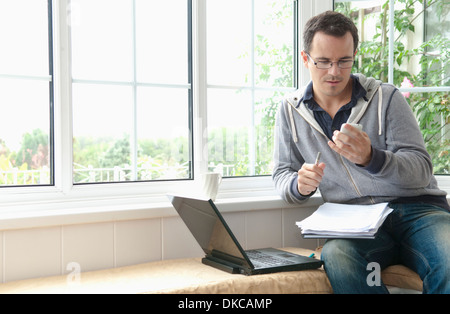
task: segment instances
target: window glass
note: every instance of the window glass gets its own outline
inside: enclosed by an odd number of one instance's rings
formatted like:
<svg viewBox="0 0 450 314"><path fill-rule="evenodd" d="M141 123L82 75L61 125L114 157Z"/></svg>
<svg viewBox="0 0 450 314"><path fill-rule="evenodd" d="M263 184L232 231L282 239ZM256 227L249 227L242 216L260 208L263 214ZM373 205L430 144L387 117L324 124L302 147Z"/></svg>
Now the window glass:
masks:
<svg viewBox="0 0 450 314"><path fill-rule="evenodd" d="M208 0L207 5L207 78L208 90L207 94L208 154L209 171L222 171L223 176L249 176L270 174L272 170L271 164L273 148L273 130L276 108L283 94L296 89L295 48L296 31L294 26L296 17L294 1L261 0L257 1L243 0L222 1L218 0Z"/></svg>
<svg viewBox="0 0 450 314"><path fill-rule="evenodd" d="M132 32L133 28L132 19L132 1L120 0L95 0L91 1L83 0L72 0L71 5L77 14L77 20L71 23L72 59L72 74L74 78L79 79L116 81L130 81L133 76L133 61L132 57L133 53Z"/></svg>
<svg viewBox="0 0 450 314"><path fill-rule="evenodd" d="M72 6L76 8L77 16L71 28L73 91L74 183L86 183L183 179L192 178L192 158L190 128L192 102L189 43L191 28L189 15L191 2L184 0L161 1L139 0L72 0Z"/></svg>
<svg viewBox="0 0 450 314"><path fill-rule="evenodd" d="M131 175L131 168L130 134L132 119L132 89L128 86L119 86L88 84L73 84L73 117L74 123L73 127L74 139L73 145L74 155L74 182L78 183L93 182L115 181L118 173L122 173L122 180Z"/></svg>
<svg viewBox="0 0 450 314"><path fill-rule="evenodd" d="M389 7L389 1L335 1L335 10L343 13L353 18L360 31L360 45L355 64L354 71L391 83L400 88L416 115L428 150L433 160L435 174L450 174L450 160L449 156L450 148L450 106L447 86L450 86L450 50L449 28L450 22L450 3L446 1L432 0L426 1L404 0L395 0L393 9ZM389 51L389 21L390 11L393 11L394 21L394 42L392 51ZM393 65L389 68L389 59ZM393 73L390 81L389 73Z"/></svg>
<svg viewBox="0 0 450 314"><path fill-rule="evenodd" d="M191 177L191 159L189 129L189 92L187 89L177 88L139 87L138 92L137 123L138 149L137 153L138 159L138 180L167 179L182 179Z"/></svg>
<svg viewBox="0 0 450 314"><path fill-rule="evenodd" d="M0 52L0 108L2 115L0 126L0 186L43 185L53 184L51 125L52 105L52 74L49 53L49 41L51 44L49 29L49 15L51 3L46 0L18 0L10 1L2 0L0 4L0 41L2 45Z"/></svg>
<svg viewBox="0 0 450 314"><path fill-rule="evenodd" d="M188 82L188 30L188 15L186 11L186 5L187 1L172 0L168 1L158 1L136 0L136 46L137 78L139 82L155 83L178 84L187 84Z"/></svg>

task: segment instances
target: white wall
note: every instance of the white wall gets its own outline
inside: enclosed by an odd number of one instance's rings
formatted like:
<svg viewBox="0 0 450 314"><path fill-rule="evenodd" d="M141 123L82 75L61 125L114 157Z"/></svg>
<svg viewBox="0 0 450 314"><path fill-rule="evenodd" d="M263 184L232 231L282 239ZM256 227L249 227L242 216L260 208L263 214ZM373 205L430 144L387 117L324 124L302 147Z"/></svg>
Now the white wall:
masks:
<svg viewBox="0 0 450 314"><path fill-rule="evenodd" d="M173 258L199 257L203 255L200 248L180 218L175 215L166 215L162 217L128 220L110 220L103 222L58 225L6 230L0 231L0 282L4 282L46 276L69 274L73 268L66 269L71 262L78 263L82 272ZM268 247L301 247L313 249L318 245L317 240L303 240L295 222L309 216L317 207L317 202L312 201L309 205L304 205L300 208L288 205L277 208L247 209L243 211L229 210L230 204L218 205L237 238L245 249Z"/></svg>

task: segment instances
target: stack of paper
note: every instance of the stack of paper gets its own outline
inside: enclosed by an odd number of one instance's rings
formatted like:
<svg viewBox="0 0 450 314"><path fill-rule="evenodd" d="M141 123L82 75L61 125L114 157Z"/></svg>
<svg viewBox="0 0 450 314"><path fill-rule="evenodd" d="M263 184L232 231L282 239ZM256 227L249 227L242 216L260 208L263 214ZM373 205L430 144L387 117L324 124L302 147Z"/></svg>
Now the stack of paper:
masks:
<svg viewBox="0 0 450 314"><path fill-rule="evenodd" d="M311 216L301 221L296 223L302 230L302 234L304 238L374 238L379 228L383 223L386 218L393 210L388 207L388 203L382 203L371 205L351 205L331 203L325 203L318 208Z"/></svg>

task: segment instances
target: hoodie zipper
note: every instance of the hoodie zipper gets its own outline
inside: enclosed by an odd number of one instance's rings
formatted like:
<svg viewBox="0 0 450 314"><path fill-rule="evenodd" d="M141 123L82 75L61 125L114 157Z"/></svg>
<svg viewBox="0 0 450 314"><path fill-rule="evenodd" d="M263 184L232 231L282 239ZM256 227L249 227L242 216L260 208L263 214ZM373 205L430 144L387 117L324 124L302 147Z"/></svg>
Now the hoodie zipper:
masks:
<svg viewBox="0 0 450 314"><path fill-rule="evenodd" d="M339 155L340 159L340 161L346 171L349 178L355 190L359 197L363 197L352 176L349 170L345 164L341 155ZM287 101L290 106L289 111L290 118L293 130L292 131L296 133L294 135L293 133L294 139L294 141L297 142L297 138L295 124L292 111L293 108L298 112L301 117L302 115L291 102ZM319 130L312 125L307 119L303 117L310 125L320 133L328 140L328 137L324 134L322 130ZM372 196L369 196L370 200L372 204L376 204ZM373 93L371 98L366 102L368 103L372 99L375 93ZM381 92L381 85L380 87L380 94ZM378 103L379 107L381 102Z"/></svg>
<svg viewBox="0 0 450 314"><path fill-rule="evenodd" d="M340 160L340 161L346 171L349 178L355 190L359 196L359 197L363 197L359 190L355 182L343 160L342 156L340 155L339 154ZM292 113L292 108L296 109L293 104L288 101L286 102L288 102L290 106L288 110L289 110L289 113L292 130L294 138L294 142L297 142L297 138L295 124L294 120ZM322 130L319 130L312 125L312 124L308 122L308 120L304 118L310 125L312 127L318 131L321 134L328 140L328 137L324 134ZM296 110L301 116L302 116L301 113Z"/></svg>
<svg viewBox="0 0 450 314"><path fill-rule="evenodd" d="M345 164L341 155L339 155L341 163L346 171L349 178L354 188L359 196L360 197L362 197L362 195L357 186L355 182L354 181L353 177L351 175L349 170Z"/></svg>
<svg viewBox="0 0 450 314"><path fill-rule="evenodd" d="M339 155L341 163L345 169L347 173L348 177L349 177L352 184L359 197L363 197L363 196L359 190L349 170L345 164L342 156L340 155ZM372 204L375 204L375 202L372 196L369 196L369 198Z"/></svg>

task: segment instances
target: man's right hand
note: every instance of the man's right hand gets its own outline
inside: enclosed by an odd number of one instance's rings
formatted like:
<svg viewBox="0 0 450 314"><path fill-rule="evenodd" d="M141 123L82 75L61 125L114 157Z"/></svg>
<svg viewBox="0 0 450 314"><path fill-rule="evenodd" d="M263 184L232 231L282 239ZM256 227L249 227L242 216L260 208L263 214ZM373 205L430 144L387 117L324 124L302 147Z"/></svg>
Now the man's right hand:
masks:
<svg viewBox="0 0 450 314"><path fill-rule="evenodd" d="M298 185L298 190L300 194L305 196L309 195L318 188L322 179L324 174L325 164L321 162L319 165L311 164L304 163L302 167L298 172L298 177L297 181Z"/></svg>

